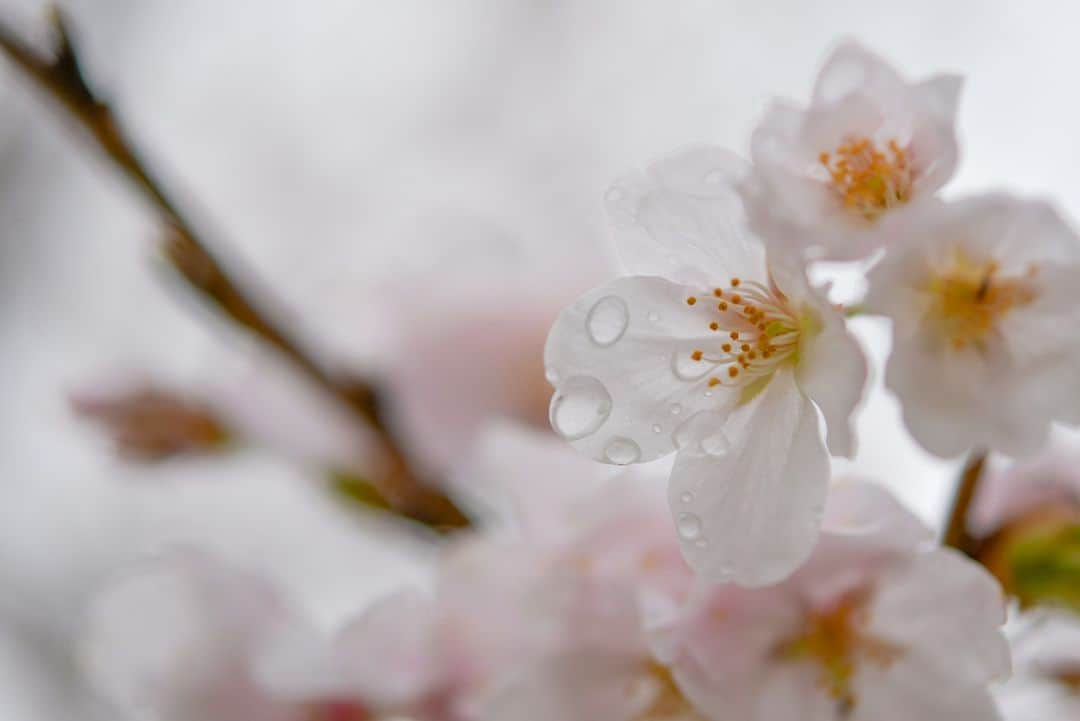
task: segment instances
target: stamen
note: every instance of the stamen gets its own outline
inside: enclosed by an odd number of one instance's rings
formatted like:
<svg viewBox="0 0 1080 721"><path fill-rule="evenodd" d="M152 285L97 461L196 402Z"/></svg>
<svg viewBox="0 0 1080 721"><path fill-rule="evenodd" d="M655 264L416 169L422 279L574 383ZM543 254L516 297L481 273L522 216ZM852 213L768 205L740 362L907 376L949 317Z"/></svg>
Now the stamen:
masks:
<svg viewBox="0 0 1080 721"><path fill-rule="evenodd" d="M828 174L830 187L846 208L870 221L876 220L882 213L891 208L908 202L912 196L914 176L909 157L910 149L901 147L896 139L889 140L885 149L881 149L872 141L866 137L848 140L837 147L835 162L832 154L823 151L819 156L819 161Z"/></svg>

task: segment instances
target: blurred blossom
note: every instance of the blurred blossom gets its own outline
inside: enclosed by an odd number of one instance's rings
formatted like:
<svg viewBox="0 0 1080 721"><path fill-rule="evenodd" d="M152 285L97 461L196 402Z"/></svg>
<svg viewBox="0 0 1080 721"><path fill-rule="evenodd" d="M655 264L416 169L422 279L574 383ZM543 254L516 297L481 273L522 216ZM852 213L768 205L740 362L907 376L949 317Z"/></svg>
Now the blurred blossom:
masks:
<svg viewBox="0 0 1080 721"><path fill-rule="evenodd" d="M908 431L929 451L941 456L953 456L974 447L988 447L1013 456L1034 453L1046 440L1051 422L1080 422L1080 283L1080 238L1048 203L992 193L919 209L887 221L904 241L893 246L869 275L870 288L865 304L868 311L888 316L892 321L893 344L884 381L899 397Z"/></svg>
<svg viewBox="0 0 1080 721"><path fill-rule="evenodd" d="M121 707L165 721L359 721L365 717L361 706L334 698L298 703L275 698L259 687L254 678L253 659L275 628L287 622L290 614L276 590L260 578L193 552L177 552L133 570L98 597L90 610L88 634L82 651L87 670L102 690Z"/></svg>
<svg viewBox="0 0 1080 721"><path fill-rule="evenodd" d="M851 417L863 394L868 364L840 312L809 282L802 267L767 257L760 239L745 229L742 203L732 186L745 176L746 163L721 148L703 147L682 151L616 183L607 195L623 261L631 275L588 292L563 313L551 330L545 354L548 371L557 387L550 409L553 427L561 436L594 459L618 465L650 461L677 451L668 497L687 561L709 579L758 586L782 580L800 564L813 548L829 476L829 452L851 457L855 451ZM822 442L819 412L826 422L826 443Z"/></svg>
<svg viewBox="0 0 1080 721"><path fill-rule="evenodd" d="M1053 446L1040 455L986 473L982 481L969 518L969 530L978 537L985 538L1012 522L1039 511L1053 511L1080 516L1080 450Z"/></svg>
<svg viewBox="0 0 1080 721"><path fill-rule="evenodd" d="M376 302L385 310L388 336L381 354L392 407L398 414L401 431L424 465L444 474L470 449L484 423L499 419L515 421L545 431L549 430L547 410L551 387L544 374L543 349L548 330L561 308L600 274L599 270L568 264L563 272L538 275L516 265L496 268L481 262L478 269L414 276L386 290Z"/></svg>
<svg viewBox="0 0 1080 721"><path fill-rule="evenodd" d="M754 172L744 188L753 227L786 252L807 253L810 257L837 260L863 259L881 248L887 238L878 222L904 206L933 202L935 193L951 178L957 165L956 109L961 80L955 76L937 76L916 84L908 83L880 58L854 42L844 42L828 57L816 80L810 106L804 110L785 102L775 101L751 138Z"/></svg>
<svg viewBox="0 0 1080 721"><path fill-rule="evenodd" d="M808 563L782 584L760 590L731 586L698 585L683 613L659 635L660 656L676 669L675 678L698 706L717 710L713 718L735 721L870 721L905 721L912 718L982 721L998 718L986 684L1009 675L1009 649L1000 628L1005 619L1005 608L998 584L977 565L953 551L930 548L929 532L883 490L868 484L836 486L831 493L823 534Z"/></svg>
<svg viewBox="0 0 1080 721"><path fill-rule="evenodd" d="M995 693L1006 721L1069 721L1080 717L1080 621L1077 617L1064 614L1037 614L1023 617L1017 624L1013 638L1015 672L1012 679Z"/></svg>

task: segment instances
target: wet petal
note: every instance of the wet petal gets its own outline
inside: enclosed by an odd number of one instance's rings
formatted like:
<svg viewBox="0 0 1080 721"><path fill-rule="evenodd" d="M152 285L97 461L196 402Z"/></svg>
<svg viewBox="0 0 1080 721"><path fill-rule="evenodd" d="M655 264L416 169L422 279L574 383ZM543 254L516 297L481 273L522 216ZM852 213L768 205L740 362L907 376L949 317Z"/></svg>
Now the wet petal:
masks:
<svg viewBox="0 0 1080 721"><path fill-rule="evenodd" d="M755 399L733 412L724 428L730 442L730 450L719 454L710 453L710 439L716 434L712 423L696 423L689 436L698 442L687 444L679 453L669 487L669 498L687 562L706 578L717 581L732 581L745 586L758 586L776 582L790 575L809 555L817 538L829 473L828 453L820 437L817 409L798 389L791 369L781 368Z"/></svg>
<svg viewBox="0 0 1080 721"><path fill-rule="evenodd" d="M620 465L653 460L675 450L678 428L700 410L722 411L731 396L723 387L709 388L710 363L693 361L692 351L717 343L717 336L709 328L710 315L703 302L690 306L686 299L696 291L660 278L627 276L588 293L560 315L549 336L545 356L549 379L556 387L550 414L554 431L595 459Z"/></svg>
<svg viewBox="0 0 1080 721"><path fill-rule="evenodd" d="M679 152L652 165L645 172L637 171L618 180L606 194L607 207L616 230L619 253L628 272L633 274L659 275L675 281L705 285L734 276L763 278L763 261L761 243L746 231L744 213L735 186L747 173L747 162L720 147L700 146Z"/></svg>

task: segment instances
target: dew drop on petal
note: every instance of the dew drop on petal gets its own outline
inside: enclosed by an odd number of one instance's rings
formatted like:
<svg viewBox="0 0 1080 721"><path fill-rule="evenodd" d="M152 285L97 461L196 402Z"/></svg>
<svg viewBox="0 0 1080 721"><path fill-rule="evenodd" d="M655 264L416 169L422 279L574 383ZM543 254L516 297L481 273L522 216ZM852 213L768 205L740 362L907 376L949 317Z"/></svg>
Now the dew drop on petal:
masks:
<svg viewBox="0 0 1080 721"><path fill-rule="evenodd" d="M721 170L712 170L705 175L703 179L706 184L717 185L723 182L725 178L725 173Z"/></svg>
<svg viewBox="0 0 1080 721"><path fill-rule="evenodd" d="M677 403L671 406L670 411L672 415L677 415L681 414L682 410L682 406Z"/></svg>
<svg viewBox="0 0 1080 721"><path fill-rule="evenodd" d="M660 313L654 311L649 312L647 317L650 322L655 324L660 322L661 318Z"/></svg>
<svg viewBox="0 0 1080 721"><path fill-rule="evenodd" d="M620 437L616 437L609 442L604 452L605 456L609 462L618 465L625 465L636 462L641 457L641 450L637 443L627 438Z"/></svg>
<svg viewBox="0 0 1080 721"><path fill-rule="evenodd" d="M723 455L730 450L730 444L726 436L721 433L717 433L703 439L700 444L703 451L708 455L717 456Z"/></svg>
<svg viewBox="0 0 1080 721"><path fill-rule="evenodd" d="M696 539L695 545L700 548L704 548L708 546L708 540L703 537Z"/></svg>
<svg viewBox="0 0 1080 721"><path fill-rule="evenodd" d="M680 497L680 501L685 504L688 504L692 502L694 498L693 494L689 492L684 492Z"/></svg>
<svg viewBox="0 0 1080 721"><path fill-rule="evenodd" d="M545 368L545 377L548 382L553 385L557 383L559 378L558 372L552 367Z"/></svg>
<svg viewBox="0 0 1080 721"><path fill-rule="evenodd" d="M621 200L625 197L625 192L621 187L615 186L608 190L605 195L605 200L612 202L617 202Z"/></svg>
<svg viewBox="0 0 1080 721"><path fill-rule="evenodd" d="M707 390L704 392L704 396L707 397L712 397L713 395L713 391L711 390Z"/></svg>
<svg viewBox="0 0 1080 721"><path fill-rule="evenodd" d="M570 378L558 388L552 400L549 415L552 428L566 440L576 440L592 434L600 428L610 415L612 404L611 395L601 382L595 378L587 376L576 376Z"/></svg>
<svg viewBox="0 0 1080 721"><path fill-rule="evenodd" d="M598 345L604 347L612 345L619 340L626 331L629 321L629 310L625 301L617 296L605 296L596 302L586 317L586 329L591 340Z"/></svg>
<svg viewBox="0 0 1080 721"><path fill-rule="evenodd" d="M654 433L658 434L662 432L662 426L658 424L654 424L652 427L653 434Z"/></svg>
<svg viewBox="0 0 1080 721"><path fill-rule="evenodd" d="M686 540L694 540L700 536L702 529L702 525L700 519L696 515L689 513L680 513L677 518L677 530L680 537Z"/></svg>
<svg viewBox="0 0 1080 721"><path fill-rule="evenodd" d="M671 355L671 365L672 371L677 378L686 381L691 381L700 379L710 372L713 366L709 362L702 360L694 360L690 352L677 352Z"/></svg>

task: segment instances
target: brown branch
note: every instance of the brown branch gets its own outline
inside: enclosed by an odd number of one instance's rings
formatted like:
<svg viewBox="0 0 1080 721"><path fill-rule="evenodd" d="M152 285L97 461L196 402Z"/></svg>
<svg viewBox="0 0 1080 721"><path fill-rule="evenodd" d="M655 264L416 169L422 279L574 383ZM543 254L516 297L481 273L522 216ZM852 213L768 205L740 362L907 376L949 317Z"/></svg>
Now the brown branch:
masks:
<svg viewBox="0 0 1080 721"><path fill-rule="evenodd" d="M987 451L975 450L970 455L963 468L955 490L947 524L942 541L944 545L954 548L968 555L973 555L976 550L977 540L968 532L968 518L971 505L976 496L987 458Z"/></svg>
<svg viewBox="0 0 1080 721"><path fill-rule="evenodd" d="M64 107L119 170L123 172L162 217L167 229L164 245L165 256L188 284L232 320L284 355L318 385L373 428L383 442L390 470L374 483L389 507L401 515L439 529L466 526L469 521L450 499L415 476L407 456L388 426L374 386L334 377L258 306L211 251L134 149L109 106L95 95L87 84L62 15L54 10L53 18L58 40L54 58L44 57L22 42L6 23L0 22L0 49L31 81Z"/></svg>

